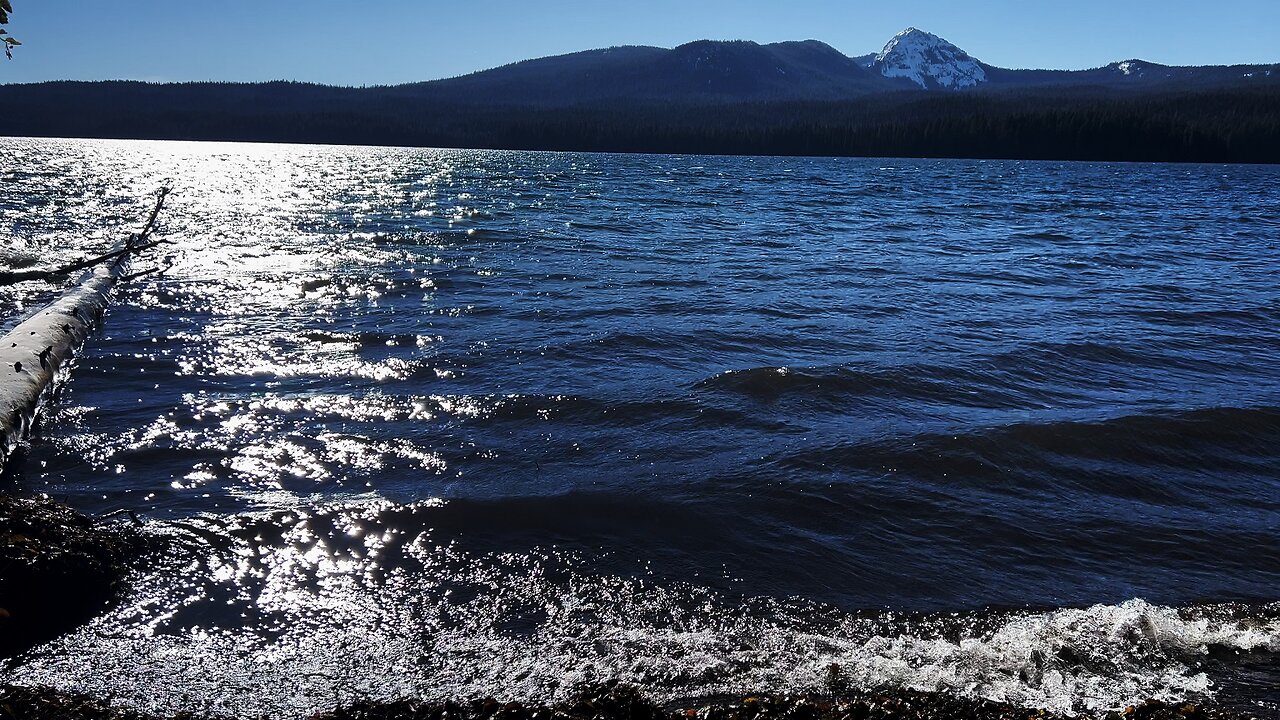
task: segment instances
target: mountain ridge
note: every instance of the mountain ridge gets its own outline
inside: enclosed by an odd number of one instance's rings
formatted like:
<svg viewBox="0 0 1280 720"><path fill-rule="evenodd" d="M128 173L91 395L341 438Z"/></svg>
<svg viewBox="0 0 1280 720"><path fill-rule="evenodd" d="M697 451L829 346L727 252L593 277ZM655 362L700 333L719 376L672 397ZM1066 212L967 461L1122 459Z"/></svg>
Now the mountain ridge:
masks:
<svg viewBox="0 0 1280 720"><path fill-rule="evenodd" d="M813 39L762 44L748 40L695 40L670 48L641 45L624 45L528 59L452 77L385 87L397 93L467 105L569 106L604 102L759 102L801 100L845 100L892 92L960 92L988 89L1077 86L1111 90L1145 89L1182 84L1198 87L1280 79L1280 63L1232 65L1171 66L1132 57L1086 70L1014 69L987 64L942 37L911 26L891 38L880 52L849 57L827 43Z"/></svg>
<svg viewBox="0 0 1280 720"><path fill-rule="evenodd" d="M981 63L960 48L938 36L910 26L893 37L873 60L872 67L886 77L904 77L926 89L960 89L977 86L987 81L986 73Z"/></svg>
<svg viewBox="0 0 1280 720"><path fill-rule="evenodd" d="M1132 59L1085 71L1011 70L989 65L937 36L909 28L876 55L851 58L822 42L696 41L668 49L634 45L534 59L450 79L394 86L344 88L294 82L154 84L118 81L0 85L0 135L277 142L589 151L1227 162L1280 162L1280 65L1176 67Z"/></svg>
<svg viewBox="0 0 1280 720"><path fill-rule="evenodd" d="M651 46L619 46L526 60L450 78L411 84L424 92L469 94L502 93L504 100L540 104L568 104L615 99L649 100L730 99L747 101L801 99L848 99L877 93L908 90L959 91L988 87L1073 84L1117 88L1186 82L1201 84L1272 77L1280 73L1280 64L1174 66L1133 58L1083 70L1024 69L1004 68L985 63L943 38L912 26L893 36L880 52L850 57L826 43L813 39L762 44L748 40L696 40L667 49Z"/></svg>

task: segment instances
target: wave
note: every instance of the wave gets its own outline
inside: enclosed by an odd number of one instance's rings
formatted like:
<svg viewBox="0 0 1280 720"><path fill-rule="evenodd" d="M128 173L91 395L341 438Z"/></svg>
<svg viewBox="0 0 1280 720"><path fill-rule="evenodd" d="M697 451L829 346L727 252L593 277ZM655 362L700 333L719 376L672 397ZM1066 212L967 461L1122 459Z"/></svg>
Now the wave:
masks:
<svg viewBox="0 0 1280 720"><path fill-rule="evenodd" d="M873 367L861 369L844 366L800 368L781 366L727 371L694 384L693 390L735 393L760 402L792 401L804 403L812 409L848 409L858 399L880 399L899 402L904 400L989 408L1043 407L1043 396L1038 389L1027 386L1024 382L994 373L975 372L956 367L910 365L888 368Z"/></svg>
<svg viewBox="0 0 1280 720"><path fill-rule="evenodd" d="M851 468L932 466L945 473L947 459L980 458L976 465L986 465L992 469L1043 465L1045 471L1053 472L1064 459L1108 461L1137 466L1192 470L1201 469L1219 472L1262 471L1269 467L1269 454L1280 439L1280 408L1268 407L1220 407L1133 415L1090 421L1027 422L947 433L925 434L862 443L856 442L812 448L778 460L800 466L837 466Z"/></svg>
<svg viewBox="0 0 1280 720"><path fill-rule="evenodd" d="M520 551L467 551L435 522L449 507L436 502L409 506L372 501L304 511L150 524L174 548L161 568L139 570L121 607L25 659L9 680L131 699L154 713L200 708L239 717L301 715L354 698L495 696L515 700L563 698L583 683L613 678L638 685L660 701L749 692L821 690L834 681L855 688L907 688L989 699L1064 712L1121 707L1150 698L1171 700L1212 696L1234 666L1231 656L1264 657L1280 652L1280 604L1165 607L1138 600L1081 608L910 614L883 611L845 612L817 603L729 594L694 584L655 581L640 568L633 576L593 573L589 557L550 546Z"/></svg>

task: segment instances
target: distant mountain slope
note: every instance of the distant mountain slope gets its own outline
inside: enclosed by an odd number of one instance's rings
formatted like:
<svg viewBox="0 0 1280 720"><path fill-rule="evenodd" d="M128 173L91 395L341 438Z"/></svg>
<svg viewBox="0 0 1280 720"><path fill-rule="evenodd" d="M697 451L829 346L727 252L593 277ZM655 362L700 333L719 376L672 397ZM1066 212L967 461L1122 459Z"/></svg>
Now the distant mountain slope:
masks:
<svg viewBox="0 0 1280 720"><path fill-rule="evenodd" d="M449 102L554 107L607 102L754 102L788 100L840 100L896 91L969 91L982 88L1075 86L1119 90L1172 86L1203 87L1266 80L1280 75L1280 65L1213 67L1171 67L1134 59L1084 71L1024 70L1006 69L984 63L942 37L911 27L893 37L879 53L850 57L817 40L764 44L746 41L699 40L670 49L651 47L616 47L526 61L450 79L401 86L403 93Z"/></svg>
<svg viewBox="0 0 1280 720"><path fill-rule="evenodd" d="M659 61L661 77L669 91L673 89L687 97L705 93L747 99L826 99L851 97L895 89L897 83L889 83L828 45L814 40L759 45L751 42L726 42L700 41L680 46Z"/></svg>
<svg viewBox="0 0 1280 720"><path fill-rule="evenodd" d="M1280 162L1280 65L1184 68L1132 59L1085 71L1013 70L988 65L936 35L910 28L892 39L879 54L851 58L821 42L696 41L675 48L619 47L527 61L451 79L389 87L343 88L293 82L152 84L140 82L64 82L0 85L0 135L218 140L613 151Z"/></svg>
<svg viewBox="0 0 1280 720"><path fill-rule="evenodd" d="M814 40L763 45L747 41L720 41L700 40L668 50L646 47L619 47L527 61L464 76L410 86L422 95L463 102L561 105L610 100L735 100L828 99L847 98L895 89L902 86L863 67L830 46Z"/></svg>
<svg viewBox="0 0 1280 720"><path fill-rule="evenodd" d="M640 46L628 46L593 50L523 61L454 78L407 85L402 88L473 102L493 102L499 100L526 103L538 102L552 97L568 102L598 98L604 88L617 79L634 75L637 69L646 66L671 51L663 48Z"/></svg>
<svg viewBox="0 0 1280 720"><path fill-rule="evenodd" d="M984 63L943 38L915 28L908 28L891 39L881 52L873 57L861 56L857 60L888 78L906 78L922 90L962 90L983 87L1018 86L1074 86L1118 89L1141 89L1162 86L1205 87L1215 85L1228 85L1280 76L1280 64L1195 67L1167 66L1136 59L1112 63L1103 67L1079 71L1027 70L1006 69Z"/></svg>
<svg viewBox="0 0 1280 720"><path fill-rule="evenodd" d="M892 92L950 92L988 89L1078 86L1098 90L1146 90L1170 87L1203 88L1280 80L1280 64L1219 67L1174 67L1133 59L1083 71L1017 70L988 65L940 36L910 27L889 40L880 53L849 57L825 43L814 40L763 44L747 41L698 40L671 49L643 46L614 47L529 60L453 78L366 90L364 98L428 100L449 105L555 107L637 103L711 103L845 100ZM236 95L260 96L255 101L271 103L272 93L281 93L282 102L295 103L325 92L299 83L256 84L263 90L229 90L223 83L192 83L172 91L198 106ZM35 94L37 99L72 92L95 94L108 91L86 85L49 84Z"/></svg>
<svg viewBox="0 0 1280 720"><path fill-rule="evenodd" d="M1100 68L1076 71L1034 70L1013 70L983 65L990 85L997 86L1046 87L1067 85L1139 90L1166 87L1203 88L1215 86L1231 86L1241 84L1265 84L1280 78L1280 65L1249 65L1193 67L1168 66L1135 59L1113 63Z"/></svg>
<svg viewBox="0 0 1280 720"><path fill-rule="evenodd" d="M911 27L896 35L874 59L872 67L888 78L905 78L925 89L962 89L976 86L987 81L986 73L982 64L958 47L937 36Z"/></svg>

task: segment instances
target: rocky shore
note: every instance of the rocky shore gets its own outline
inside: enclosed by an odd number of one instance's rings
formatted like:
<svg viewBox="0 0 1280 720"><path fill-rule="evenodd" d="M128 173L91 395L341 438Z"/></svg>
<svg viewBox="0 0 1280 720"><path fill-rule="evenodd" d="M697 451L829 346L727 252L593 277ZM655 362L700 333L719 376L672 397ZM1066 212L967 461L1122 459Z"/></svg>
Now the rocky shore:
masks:
<svg viewBox="0 0 1280 720"><path fill-rule="evenodd" d="M97 522L61 504L45 498L18 498L0 494L0 657L13 657L82 623L110 604L120 586L128 560L148 550L148 540L127 526Z"/></svg>
<svg viewBox="0 0 1280 720"><path fill-rule="evenodd" d="M88 620L114 600L129 562L154 550L153 542L127 524L98 522L48 498L17 498L0 494L0 657L11 658ZM612 683L587 688L570 701L553 704L526 704L487 699L442 702L407 699L393 702L363 702L320 713L306 720L1054 720L1060 717L1044 711L988 701L907 690L843 691L805 695L758 694L683 705L658 706L633 687ZM161 718L91 697L42 688L0 685L0 720L220 720L215 717L187 713ZM1165 703L1154 700L1118 711L1078 715L1075 720L1246 720L1247 716L1210 705L1194 703Z"/></svg>
<svg viewBox="0 0 1280 720"><path fill-rule="evenodd" d="M96 521L48 498L18 498L0 494L0 658L12 658L90 619L115 600L129 563L156 551L155 542L129 524ZM585 689L570 701L553 704L528 704L486 699L441 702L408 699L391 702L362 702L313 715L309 720L1055 720L1061 717L1041 710L943 694L898 690L857 691L833 683L826 694L790 695L768 694L720 698L695 704L658 706L635 687L611 683ZM0 720L221 720L215 717L189 713L161 718L91 697L42 688L0 685ZM1170 704L1154 700L1121 710L1078 715L1072 720L1245 720L1252 717L1220 707L1192 702Z"/></svg>
<svg viewBox="0 0 1280 720"><path fill-rule="evenodd" d="M636 688L617 684L606 684L585 690L571 701L550 705L530 705L485 699L462 702L425 702L408 700L388 703L366 702L315 715L308 720L1057 720L1055 715L1000 703L908 691L865 692L834 696L808 695L755 695L688 706L662 707L646 699ZM97 699L36 688L0 686L0 720L216 720L188 714L163 719L110 705ZM1244 720L1243 716L1199 704L1173 704L1152 701L1136 706L1101 714L1076 716L1079 720Z"/></svg>
<svg viewBox="0 0 1280 720"><path fill-rule="evenodd" d="M155 549L144 535L126 524L103 524L46 498L19 498L0 495L0 657L13 657L82 623L110 604L121 586L128 562ZM310 720L1055 720L1056 716L1040 710L942 694L905 691L843 692L827 694L764 694L665 707L648 700L639 689L613 683L586 689L570 701L541 706L495 700L362 702L313 715ZM0 720L220 720L192 713L160 718L90 697L48 689L0 685ZM1102 714L1077 716L1081 720L1245 720L1245 716L1217 707L1187 703L1150 702Z"/></svg>

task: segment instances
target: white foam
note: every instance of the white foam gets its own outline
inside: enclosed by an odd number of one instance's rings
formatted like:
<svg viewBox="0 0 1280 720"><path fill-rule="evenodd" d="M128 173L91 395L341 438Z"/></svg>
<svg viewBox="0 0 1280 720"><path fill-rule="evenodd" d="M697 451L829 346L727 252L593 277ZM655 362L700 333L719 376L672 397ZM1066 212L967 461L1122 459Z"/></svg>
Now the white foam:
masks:
<svg viewBox="0 0 1280 720"><path fill-rule="evenodd" d="M1211 691L1210 680L1190 663L1214 645L1242 650L1280 650L1280 628L1275 621L1246 626L1203 619L1184 620L1175 609L1154 606L1140 599L1117 605L1106 605L1012 618L989 636L951 641L910 636L881 637L846 643L840 651L818 659L818 664L838 663L855 685L867 687L886 683L918 690L945 691L1061 712L1118 707L1150 698L1170 700Z"/></svg>
<svg viewBox="0 0 1280 720"><path fill-rule="evenodd" d="M824 689L832 679L857 688L897 687L977 697L1058 711L1120 707L1151 698L1175 699L1214 691L1197 662L1213 647L1280 653L1280 625L1274 616L1223 620L1207 612L1196 618L1140 600L1088 608L991 616L854 616L798 603L728 598L703 587L591 575L578 557L549 549L476 557L412 524L388 526L386 518L405 511L380 500L336 509L226 527L189 522L192 559L139 576L126 603L38 653L6 679L125 699L160 715L195 709L236 716L299 716L361 698L492 696L518 700L562 699L583 682L617 679L637 685L658 701L732 693ZM219 535L236 538L225 547L202 548L201 543Z"/></svg>

